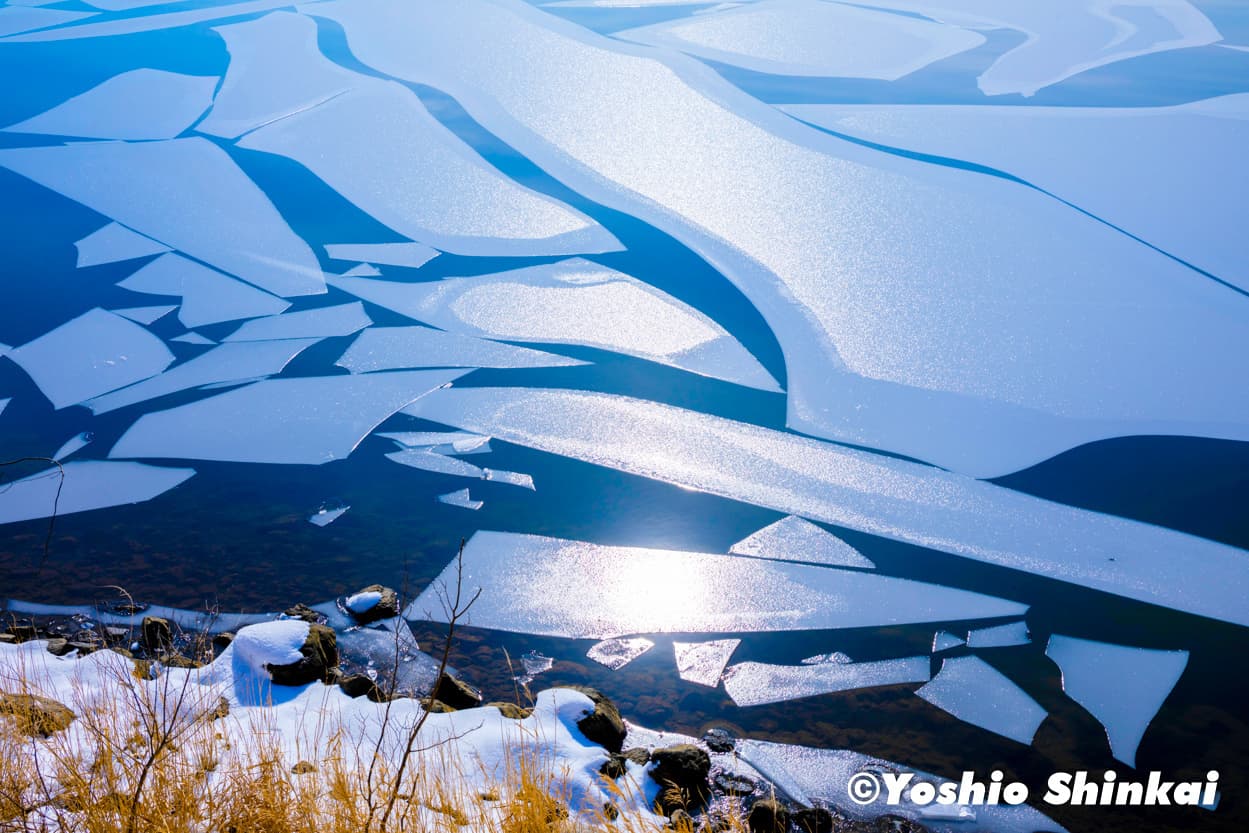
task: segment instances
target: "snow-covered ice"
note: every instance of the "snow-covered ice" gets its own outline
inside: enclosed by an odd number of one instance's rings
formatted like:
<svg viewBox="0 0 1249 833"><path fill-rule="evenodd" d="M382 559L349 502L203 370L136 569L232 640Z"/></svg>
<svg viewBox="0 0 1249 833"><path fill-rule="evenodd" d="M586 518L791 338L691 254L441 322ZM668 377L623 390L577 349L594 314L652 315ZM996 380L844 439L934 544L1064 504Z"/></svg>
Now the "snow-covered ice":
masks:
<svg viewBox="0 0 1249 833"><path fill-rule="evenodd" d="M431 367L516 368L579 366L586 362L546 352L430 328L414 327L373 327L362 332L335 363L355 373L362 373L400 368Z"/></svg>
<svg viewBox="0 0 1249 833"><path fill-rule="evenodd" d="M874 564L841 539L804 519L790 515L760 530L731 546L729 553L779 560L812 563L846 567L873 568Z"/></svg>
<svg viewBox="0 0 1249 833"><path fill-rule="evenodd" d="M418 268L439 255L438 251L421 243L409 242L407 243L331 244L324 246L328 256L335 259L359 261L363 263L390 265L408 268Z"/></svg>
<svg viewBox="0 0 1249 833"><path fill-rule="evenodd" d="M918 696L962 721L972 724L1026 745L1030 745L1037 730L1046 717L1046 711L1007 677L979 657L969 656L944 658L940 671L932 680L915 692Z"/></svg>
<svg viewBox="0 0 1249 833"><path fill-rule="evenodd" d="M138 293L181 297L178 319L188 329L233 320L280 314L290 306L290 302L177 254L169 253L160 256L120 282L119 286Z"/></svg>
<svg viewBox="0 0 1249 833"><path fill-rule="evenodd" d="M709 687L717 687L728 661L742 640L736 639L724 639L704 642L688 642L674 641L673 645L678 674L682 680Z"/></svg>
<svg viewBox="0 0 1249 833"><path fill-rule="evenodd" d="M77 264L79 268L140 258L171 251L169 247L135 232L115 222L110 222L75 243L77 251Z"/></svg>
<svg viewBox="0 0 1249 833"><path fill-rule="evenodd" d="M586 656L590 659L612 670L618 670L654 647L655 643L651 640L644 637L637 637L627 638L623 637L599 641L588 650Z"/></svg>
<svg viewBox="0 0 1249 833"><path fill-rule="evenodd" d="M194 475L194 469L149 466L141 463L91 460L64 463L61 468L51 468L6 484L0 491L0 523L52 517L54 505L56 516L147 501L172 489Z"/></svg>
<svg viewBox="0 0 1249 833"><path fill-rule="evenodd" d="M788 666L746 662L731 666L724 673L724 689L737 706L744 707L781 702L836 692L889 685L927 682L930 677L929 656L923 656L876 661Z"/></svg>
<svg viewBox="0 0 1249 833"><path fill-rule="evenodd" d="M224 338L223 342L253 342L257 341L344 336L350 335L370 326L372 322L359 301L339 305L286 313L250 320L241 325L232 333Z"/></svg>
<svg viewBox="0 0 1249 833"><path fill-rule="evenodd" d="M1031 640L1026 622L1020 621L991 627L973 630L969 632L966 643L969 648L990 648L1015 646L1029 644Z"/></svg>

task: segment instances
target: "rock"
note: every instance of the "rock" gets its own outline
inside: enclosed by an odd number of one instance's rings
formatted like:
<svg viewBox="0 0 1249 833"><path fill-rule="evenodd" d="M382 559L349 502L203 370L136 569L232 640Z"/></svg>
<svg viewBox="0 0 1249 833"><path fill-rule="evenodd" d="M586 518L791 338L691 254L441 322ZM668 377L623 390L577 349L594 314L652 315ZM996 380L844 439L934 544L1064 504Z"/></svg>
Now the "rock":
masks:
<svg viewBox="0 0 1249 833"><path fill-rule="evenodd" d="M13 634L5 632L6 633L0 633L0 644L15 644L18 642L18 638Z"/></svg>
<svg viewBox="0 0 1249 833"><path fill-rule="evenodd" d="M874 825L875 829L879 833L927 833L926 828L919 824L908 819L894 815L885 815L877 818Z"/></svg>
<svg viewBox="0 0 1249 833"><path fill-rule="evenodd" d="M85 655L93 652L99 648L98 644L94 642L71 641L67 643L69 648L77 651L81 655Z"/></svg>
<svg viewBox="0 0 1249 833"><path fill-rule="evenodd" d="M347 597L347 601L344 605L351 616L360 624L367 624L398 616L400 611L399 598L395 590L379 584L372 584ZM362 604L351 605L351 601L369 594L376 594L379 598L373 605L369 606Z"/></svg>
<svg viewBox="0 0 1249 833"><path fill-rule="evenodd" d="M658 791L654 804L654 810L661 816L670 817L674 812L682 811L691 804L690 797L678 787L671 785L665 785Z"/></svg>
<svg viewBox="0 0 1249 833"><path fill-rule="evenodd" d="M223 697L218 697L218 701L216 705L204 714L204 718L209 721L213 721L227 717L230 713L230 703Z"/></svg>
<svg viewBox="0 0 1249 833"><path fill-rule="evenodd" d="M727 753L732 752L735 747L735 740L726 729L718 727L709 730L703 735L702 741L712 753Z"/></svg>
<svg viewBox="0 0 1249 833"><path fill-rule="evenodd" d="M231 632L222 632L213 635L212 640L212 644L215 649L223 650L229 646L235 639L235 634Z"/></svg>
<svg viewBox="0 0 1249 833"><path fill-rule="evenodd" d="M307 638L300 649L301 659L294 663L286 665L265 665L274 684L280 685L301 686L313 682L332 682L339 661L335 634L333 630L321 624L310 624Z"/></svg>
<svg viewBox="0 0 1249 833"><path fill-rule="evenodd" d="M832 833L834 825L834 820L831 812L823 808L803 808L796 811L793 815L793 821L802 833Z"/></svg>
<svg viewBox="0 0 1249 833"><path fill-rule="evenodd" d="M671 814L667 827L679 833L693 833L695 826L694 819L683 809L676 809Z"/></svg>
<svg viewBox="0 0 1249 833"><path fill-rule="evenodd" d="M293 766L291 772L297 775L312 773L317 771L317 767L313 764L305 760L301 760Z"/></svg>
<svg viewBox="0 0 1249 833"><path fill-rule="evenodd" d="M648 750L641 748L631 748L620 753L610 753L609 758L600 768L599 772L610 779L615 780L627 774L627 763L631 762L644 767L650 760L650 754Z"/></svg>
<svg viewBox="0 0 1249 833"><path fill-rule="evenodd" d="M173 637L171 624L166 618L148 616L144 618L141 625L141 645L148 653L155 654L170 650L173 646Z"/></svg>
<svg viewBox="0 0 1249 833"><path fill-rule="evenodd" d="M164 665L171 668L193 669L202 667L202 663L186 657L179 653L174 651L171 651L160 654L159 661Z"/></svg>
<svg viewBox="0 0 1249 833"><path fill-rule="evenodd" d="M615 804L609 801L603 805L603 815L606 820L614 822L618 819L620 814L618 809Z"/></svg>
<svg viewBox="0 0 1249 833"><path fill-rule="evenodd" d="M38 735L46 737L56 732L66 729L76 718L75 713L65 705L55 700L36 695L24 694L9 694L0 692L0 715L7 715L13 717L19 732L26 735Z"/></svg>
<svg viewBox="0 0 1249 833"><path fill-rule="evenodd" d="M476 689L444 672L437 682L431 695L432 699L437 700L455 709L473 708L478 706L482 701L482 696Z"/></svg>
<svg viewBox="0 0 1249 833"><path fill-rule="evenodd" d="M68 654L73 650L66 639L62 638L53 638L46 641L46 648L48 652L56 656L64 656Z"/></svg>
<svg viewBox="0 0 1249 833"><path fill-rule="evenodd" d="M338 681L338 685L349 697L356 698L363 696L367 697L374 702L382 702L385 696L374 680L363 674L354 674L341 677Z"/></svg>
<svg viewBox="0 0 1249 833"><path fill-rule="evenodd" d="M486 703L487 706L497 708L504 717L511 719L521 720L529 717L532 712L531 708L522 707L515 703L500 701Z"/></svg>
<svg viewBox="0 0 1249 833"><path fill-rule="evenodd" d="M582 686L567 686L587 696L594 704L594 710L577 722L578 728L587 739L604 747L610 752L621 752L627 729L617 707L607 697L597 690Z"/></svg>
<svg viewBox="0 0 1249 833"><path fill-rule="evenodd" d="M304 603L299 603L284 611L283 616L292 619L299 619L307 622L311 624L325 624L326 617L312 609Z"/></svg>
<svg viewBox="0 0 1249 833"><path fill-rule="evenodd" d="M758 789L758 785L751 779L739 774L719 770L712 775L711 784L713 792L723 795L750 796Z"/></svg>
<svg viewBox="0 0 1249 833"><path fill-rule="evenodd" d="M649 771L650 777L662 785L679 790L684 799L681 804L686 807L696 807L701 805L709 795L708 777L710 770L710 757L706 751L692 744L680 744L653 751L651 755L652 766Z"/></svg>
<svg viewBox="0 0 1249 833"><path fill-rule="evenodd" d="M117 641L126 642L129 638L129 630L125 628L113 626L106 626L104 630L106 638Z"/></svg>
<svg viewBox="0 0 1249 833"><path fill-rule="evenodd" d="M427 711L433 713L451 713L459 710L448 705L440 700L425 698L420 701L423 708Z"/></svg>
<svg viewBox="0 0 1249 833"><path fill-rule="evenodd" d="M765 798L757 801L751 806L747 819L747 825L750 833L786 833L789 825L789 813L783 804L773 798Z"/></svg>
<svg viewBox="0 0 1249 833"><path fill-rule="evenodd" d="M7 628L7 632L16 638L16 642L25 642L35 639L39 636L37 628L33 624L19 623L10 623Z"/></svg>

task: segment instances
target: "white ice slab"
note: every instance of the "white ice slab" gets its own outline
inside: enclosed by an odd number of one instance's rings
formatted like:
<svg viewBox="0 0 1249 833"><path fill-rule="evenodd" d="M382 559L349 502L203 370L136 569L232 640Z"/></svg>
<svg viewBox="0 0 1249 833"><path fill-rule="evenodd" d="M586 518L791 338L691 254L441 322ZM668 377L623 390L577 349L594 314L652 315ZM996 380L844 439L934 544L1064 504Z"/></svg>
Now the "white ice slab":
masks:
<svg viewBox="0 0 1249 833"><path fill-rule="evenodd" d="M966 644L966 640L955 635L947 631L938 631L934 636L932 650L933 654L948 650Z"/></svg>
<svg viewBox="0 0 1249 833"><path fill-rule="evenodd" d="M502 483L532 490L536 490L533 478L528 474L495 469L485 468L485 479L489 481Z"/></svg>
<svg viewBox="0 0 1249 833"><path fill-rule="evenodd" d="M84 402L96 415L177 392L225 382L239 382L279 373L291 360L306 348L316 343L319 339L301 339L295 340L222 344L149 379Z"/></svg>
<svg viewBox="0 0 1249 833"><path fill-rule="evenodd" d="M731 546L729 553L779 560L814 563L836 566L874 568L874 564L841 539L804 519L791 515L763 528Z"/></svg>
<svg viewBox="0 0 1249 833"><path fill-rule="evenodd" d="M1023 606L1009 601L950 588L867 573L719 555L603 545L536 536L480 531L469 540L464 557L464 583L484 590L471 613L472 625L493 629L574 638L604 639L640 633L707 633L777 631L879 626L1017 614ZM409 609L414 617L437 605L429 589Z"/></svg>
<svg viewBox="0 0 1249 833"><path fill-rule="evenodd" d="M79 142L57 146L0 149L0 164L130 228L277 295L292 296L324 293L324 280L313 252L289 227L268 198L219 147L205 139L198 137L150 142Z"/></svg>
<svg viewBox="0 0 1249 833"><path fill-rule="evenodd" d="M781 702L849 690L890 685L927 682L930 678L929 657L925 656L867 662L787 666L748 662L729 667L724 674L724 689L737 706L742 707Z"/></svg>
<svg viewBox="0 0 1249 833"><path fill-rule="evenodd" d="M96 13L34 7L8 6L0 8L0 37L59 25L90 17Z"/></svg>
<svg viewBox="0 0 1249 833"><path fill-rule="evenodd" d="M1029 644L1031 640L1026 622L1020 621L1002 625L979 629L970 631L966 643L969 648L990 648L1015 646Z"/></svg>
<svg viewBox="0 0 1249 833"><path fill-rule="evenodd" d="M71 455L82 449L92 441L93 437L92 433L84 431L75 435L68 440L52 455L52 459L62 462Z"/></svg>
<svg viewBox="0 0 1249 833"><path fill-rule="evenodd" d="M178 296L182 299L178 317L184 326L190 328L240 319L279 314L290 306L289 302L177 254L169 253L158 258L117 284L132 291L150 294Z"/></svg>
<svg viewBox="0 0 1249 833"><path fill-rule="evenodd" d="M109 453L111 458L171 458L290 464L319 464L346 457L381 422L407 404L462 375L462 371L440 370L282 379L262 381L172 409L146 414L131 426Z"/></svg>
<svg viewBox="0 0 1249 833"><path fill-rule="evenodd" d="M605 666L611 670L618 670L653 648L655 643L651 640L644 637L617 638L600 641L591 647L587 652L586 656L590 659Z"/></svg>
<svg viewBox="0 0 1249 833"><path fill-rule="evenodd" d="M422 448L413 448L387 453L385 456L394 462L416 469L455 476L485 479L485 471L481 468L461 460Z"/></svg>
<svg viewBox="0 0 1249 833"><path fill-rule="evenodd" d="M162 341L143 327L125 318L99 308L95 308L10 352L7 357L22 367L57 410L155 375L165 369L174 358Z"/></svg>
<svg viewBox="0 0 1249 833"><path fill-rule="evenodd" d="M170 341L198 345L209 345L217 343L195 332L188 332L170 339Z"/></svg>
<svg viewBox="0 0 1249 833"><path fill-rule="evenodd" d="M472 499L467 488L458 490L437 496L437 500L442 503L474 511L478 510L484 505L484 501Z"/></svg>
<svg viewBox="0 0 1249 833"><path fill-rule="evenodd" d="M345 336L350 335L370 326L372 322L359 301L334 306L324 307L255 319L244 323L232 333L224 338L223 342L237 342Z"/></svg>
<svg viewBox="0 0 1249 833"><path fill-rule="evenodd" d="M442 329L487 338L520 341L584 345L625 354L775 392L779 386L740 343L707 316L635 278L579 258L489 275L420 283L403 283L364 279L330 278L332 284L361 298Z"/></svg>
<svg viewBox="0 0 1249 833"><path fill-rule="evenodd" d="M586 362L546 352L423 327L374 327L362 332L335 363L355 373L363 373L400 368L436 367L513 368L580 366Z"/></svg>
<svg viewBox="0 0 1249 833"><path fill-rule="evenodd" d="M218 77L185 75L155 69L141 68L116 75L93 88L25 121L4 128L5 132L31 133L102 139L135 140L171 139L188 129L211 105Z"/></svg>
<svg viewBox="0 0 1249 833"><path fill-rule="evenodd" d="M737 638L694 643L674 641L673 646L679 676L682 680L713 688L718 685L726 665L741 641Z"/></svg>
<svg viewBox="0 0 1249 833"><path fill-rule="evenodd" d="M347 505L343 505L333 508L323 508L319 509L308 518L309 522L319 527L325 527L332 523L348 511L351 507Z"/></svg>
<svg viewBox="0 0 1249 833"><path fill-rule="evenodd" d="M1249 624L1249 562L1243 550L1146 524L1060 505L931 467L657 403L607 394L525 388L450 389L420 402L410 413L451 427L792 514L1123 596L1240 624Z"/></svg>
<svg viewBox="0 0 1249 833"><path fill-rule="evenodd" d="M1249 164L1241 150L1249 143L1249 94L1239 94L1177 106L1117 108L1085 107L790 105L783 109L804 121L884 145L978 164L1006 172L1073 204L1222 279L1249 291L1249 244L1238 220L1249 213Z"/></svg>
<svg viewBox="0 0 1249 833"><path fill-rule="evenodd" d="M757 3L612 33L616 37L656 46L669 47L700 57L758 72L794 76L844 77L895 80L943 59L984 44L984 36L960 27L853 6L812 0L765 0Z"/></svg>
<svg viewBox="0 0 1249 833"><path fill-rule="evenodd" d="M324 247L328 256L335 259L398 266L408 268L419 268L439 255L437 250L419 243L411 242L405 243L355 244L331 244Z"/></svg>
<svg viewBox="0 0 1249 833"><path fill-rule="evenodd" d="M0 524L51 517L54 505L57 516L79 512L147 501L174 488L196 473L191 468L164 468L129 462L101 461L77 461L63 464L64 480L62 485L60 470L52 468L12 482L0 490Z"/></svg>
<svg viewBox="0 0 1249 833"><path fill-rule="evenodd" d="M116 223L111 222L75 243L77 251L77 267L82 268L102 264L141 258L170 251L169 247L141 235Z"/></svg>
<svg viewBox="0 0 1249 833"><path fill-rule="evenodd" d="M179 307L170 304L169 306L151 306L114 309L110 311L137 323L148 326Z"/></svg>
<svg viewBox="0 0 1249 833"><path fill-rule="evenodd" d="M975 656L944 658L940 672L927 684L915 692L918 696L959 719L1029 746L1046 714L1045 710L1010 680L986 662Z"/></svg>
<svg viewBox="0 0 1249 833"><path fill-rule="evenodd" d="M1105 726L1113 757L1131 766L1135 767L1137 749L1149 725L1184 672L1188 659L1188 651L1167 651L1125 646L1070 637L1055 634L1049 641L1045 654L1062 670L1063 690Z"/></svg>

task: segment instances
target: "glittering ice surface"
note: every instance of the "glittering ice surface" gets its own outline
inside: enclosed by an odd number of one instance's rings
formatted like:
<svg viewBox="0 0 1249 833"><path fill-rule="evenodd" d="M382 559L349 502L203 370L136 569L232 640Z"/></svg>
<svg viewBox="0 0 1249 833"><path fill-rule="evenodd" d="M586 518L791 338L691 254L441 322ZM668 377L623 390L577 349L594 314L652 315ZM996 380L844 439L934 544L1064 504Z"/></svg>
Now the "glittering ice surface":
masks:
<svg viewBox="0 0 1249 833"><path fill-rule="evenodd" d="M997 626L970 631L966 643L969 648L987 648L1017 646L1027 644L1031 641L1028 628L1025 622L1021 621Z"/></svg>
<svg viewBox="0 0 1249 833"><path fill-rule="evenodd" d="M179 255L170 253L159 257L119 283L121 287L141 293L182 297L178 317L184 326L191 328L240 319L280 314L290 306L289 302Z"/></svg>
<svg viewBox="0 0 1249 833"><path fill-rule="evenodd" d="M673 646L679 676L683 680L709 687L718 685L725 667L741 641L737 638L694 643L674 641Z"/></svg>
<svg viewBox="0 0 1249 833"><path fill-rule="evenodd" d="M923 656L868 662L836 663L790 666L748 662L729 667L724 673L724 687L730 698L739 706L743 707L794 700L828 693L888 685L928 682L930 676L929 657Z"/></svg>
<svg viewBox="0 0 1249 833"><path fill-rule="evenodd" d="M601 641L592 646L587 652L586 657L612 670L618 670L653 648L655 643L651 640L644 637L616 638Z"/></svg>
<svg viewBox="0 0 1249 833"><path fill-rule="evenodd" d="M370 326L372 322L359 301L335 306L318 308L255 319L245 323L224 339L225 342L238 342L304 338L314 338L350 335Z"/></svg>
<svg viewBox="0 0 1249 833"><path fill-rule="evenodd" d="M82 268L96 265L140 258L169 251L169 247L134 232L116 223L111 222L74 243L77 250L77 267Z"/></svg>
<svg viewBox="0 0 1249 833"><path fill-rule="evenodd" d="M946 658L939 672L931 681L916 691L918 696L959 719L1026 745L1030 744L1037 730L1046 717L1045 710L1010 680L976 655Z"/></svg>
<svg viewBox="0 0 1249 833"><path fill-rule="evenodd" d="M730 553L772 559L850 567L873 568L874 564L845 542L814 524L795 516L788 516L760 530L731 546Z"/></svg>
<svg viewBox="0 0 1249 833"><path fill-rule="evenodd" d="M172 489L194 475L194 469L158 467L132 462L100 461L78 461L65 463L61 469L52 468L6 484L0 490L0 523L51 517L54 513L60 515L147 501Z"/></svg>
<svg viewBox="0 0 1249 833"><path fill-rule="evenodd" d="M966 644L966 640L955 635L947 631L939 631L934 636L932 648L932 652L936 653L958 647Z"/></svg>
<svg viewBox="0 0 1249 833"><path fill-rule="evenodd" d="M411 448L387 453L386 458L402 465L417 469L448 475L481 479L485 479L485 470L470 463L423 448Z"/></svg>
<svg viewBox="0 0 1249 833"><path fill-rule="evenodd" d="M367 329L356 338L336 363L354 373L414 367L476 367L509 368L574 366L587 364L581 361L542 351L500 343L424 327L386 327Z"/></svg>
<svg viewBox="0 0 1249 833"><path fill-rule="evenodd" d="M1064 691L1100 721L1105 727L1114 758L1134 767L1137 749L1149 725L1183 674L1188 661L1188 652L1156 650L1106 643L1055 634L1050 639L1045 654L1061 668Z"/></svg>
<svg viewBox="0 0 1249 833"><path fill-rule="evenodd" d="M704 58L760 72L800 76L826 76L896 80L930 64L985 43L982 35L959 27L823 0L765 0L755 3L614 33L616 37L657 46L667 46Z"/></svg>
<svg viewBox="0 0 1249 833"><path fill-rule="evenodd" d="M538 536L479 531L469 541L464 552L464 583L484 590L469 617L473 626L542 635L603 639L642 633L758 632L870 626L1017 615L1023 607L1010 601L946 587L877 575L732 556L601 545ZM433 595L437 580L409 608L415 616L437 605ZM454 580L455 563L445 569L441 580Z"/></svg>

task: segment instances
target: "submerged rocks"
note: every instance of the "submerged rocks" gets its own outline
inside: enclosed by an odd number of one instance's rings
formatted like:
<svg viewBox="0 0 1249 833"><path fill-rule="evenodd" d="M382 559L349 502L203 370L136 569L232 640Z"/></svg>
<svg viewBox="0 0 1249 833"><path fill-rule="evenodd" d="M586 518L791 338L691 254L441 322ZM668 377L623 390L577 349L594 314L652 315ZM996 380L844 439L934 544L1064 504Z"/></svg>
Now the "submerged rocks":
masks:
<svg viewBox="0 0 1249 833"><path fill-rule="evenodd" d="M19 732L26 735L47 737L56 732L66 729L76 718L76 714L65 705L53 699L31 694L11 694L0 692L0 714L13 718Z"/></svg>
<svg viewBox="0 0 1249 833"><path fill-rule="evenodd" d="M398 616L400 611L399 597L395 590L379 584L372 584L345 598L342 605L357 623L363 625Z"/></svg>
<svg viewBox="0 0 1249 833"><path fill-rule="evenodd" d="M610 752L621 752L627 732L627 728L615 704L598 690L586 686L566 686L585 695L594 703L594 710L577 722L577 727L587 739L604 747Z"/></svg>

